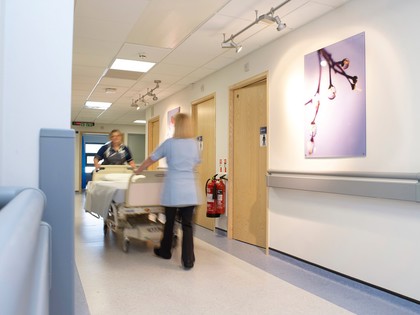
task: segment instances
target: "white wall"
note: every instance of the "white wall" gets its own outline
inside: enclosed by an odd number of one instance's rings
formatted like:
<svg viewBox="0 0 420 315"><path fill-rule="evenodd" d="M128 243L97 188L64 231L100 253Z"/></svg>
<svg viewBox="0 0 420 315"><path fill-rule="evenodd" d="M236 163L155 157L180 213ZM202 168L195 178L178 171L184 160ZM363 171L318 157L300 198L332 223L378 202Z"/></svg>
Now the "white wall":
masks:
<svg viewBox="0 0 420 315"><path fill-rule="evenodd" d="M4 55L4 46L5 24L5 10L6 0L0 0L0 69L4 69L4 62L5 64ZM3 96L4 82L4 74L0 71L0 148L4 148L4 140L5 130L3 122L3 111L4 113L3 99L2 94ZM4 165L3 158L3 154L0 153L0 166ZM0 185L2 184L1 175L0 176ZM0 167L0 175L2 169Z"/></svg>
<svg viewBox="0 0 420 315"><path fill-rule="evenodd" d="M269 192L270 214L270 247L313 263L415 299L419 300L420 256L418 249L418 241L420 237L420 208L419 204L411 202L302 191L270 188Z"/></svg>
<svg viewBox="0 0 420 315"><path fill-rule="evenodd" d="M279 137L275 144L271 142L269 164L271 169L309 171L324 170L386 172L417 172L420 168L420 149L416 144L416 133L420 109L416 102L417 87L420 81L418 77L419 65L414 62L420 48L420 41L416 33L417 26L415 13L420 7L419 1L393 1L387 0L365 1L353 0L336 11L287 36L283 40L271 45L269 51L282 51L280 55L266 55L272 66L271 86L279 87L270 89L270 133ZM367 154L366 158L340 159L305 159L303 152L303 105L305 101L302 93L303 81L303 55L365 31L366 41L366 66Z"/></svg>
<svg viewBox="0 0 420 315"><path fill-rule="evenodd" d="M30 186L38 188L39 176L39 137L41 128L69 129L70 118L73 18L73 0L58 1L50 0L2 0L1 5L0 66L1 64L0 95L0 146L0 185ZM20 120L21 115L22 110L26 115Z"/></svg>
<svg viewBox="0 0 420 315"><path fill-rule="evenodd" d="M305 172L398 172L417 173L420 168L420 152L417 134L417 121L420 116L420 108L416 103L417 90L420 83L418 76L420 64L416 62L420 44L420 39L417 35L420 2L416 0L393 1L389 0L352 0L340 8L305 26L293 31L274 42L247 56L157 105L154 111L155 115L166 115L166 111L176 106L183 106L190 111L191 101L216 93L217 145L215 167L216 172L219 157L228 153L228 87L253 76L268 71L269 75L269 169L275 170ZM269 247L412 298L420 300L420 283L415 280L420 278L420 253L416 242L420 237L420 204L399 201L269 188ZM366 45L367 157L362 158L318 159L304 159L303 109L304 55L357 34L365 31ZM244 66L247 62L250 70L245 73Z"/></svg>
<svg viewBox="0 0 420 315"><path fill-rule="evenodd" d="M414 0L398 1L365 1L353 0L346 5L277 42L269 47L274 51L284 51L282 55L272 60L273 69L271 78L270 99L275 101L270 103L270 130L271 136L269 162L270 170L313 172L355 171L360 172L398 172L417 173L420 168L420 151L417 145L417 121L420 116L420 110L416 102L419 65L414 62L420 46L420 41L416 33L420 2ZM420 284L417 280L420 276L420 254L416 242L420 237L420 207L418 203L278 189L269 189L270 227L270 247L353 277L415 299L420 300ZM361 158L321 159L304 159L303 148L303 97L301 92L303 84L303 55L356 34L366 32L367 157Z"/></svg>

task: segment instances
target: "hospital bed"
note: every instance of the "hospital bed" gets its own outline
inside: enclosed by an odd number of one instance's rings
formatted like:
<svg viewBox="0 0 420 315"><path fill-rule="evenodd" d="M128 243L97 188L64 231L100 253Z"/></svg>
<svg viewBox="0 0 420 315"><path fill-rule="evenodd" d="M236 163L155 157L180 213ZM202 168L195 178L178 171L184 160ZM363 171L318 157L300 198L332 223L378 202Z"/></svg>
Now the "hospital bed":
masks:
<svg viewBox="0 0 420 315"><path fill-rule="evenodd" d="M91 214L97 218L103 218L104 222L104 234L106 235L109 230L116 232L122 232L123 238L123 244L122 248L124 252L128 252L130 241L132 239L137 239L143 241L148 241L159 242L162 235L163 225L165 221L164 208L159 205L160 201L160 194L165 172L161 170L155 171L144 171L139 175L135 175L129 166L103 166L98 172L94 172L93 176L93 180L88 183L86 190L85 211Z"/></svg>

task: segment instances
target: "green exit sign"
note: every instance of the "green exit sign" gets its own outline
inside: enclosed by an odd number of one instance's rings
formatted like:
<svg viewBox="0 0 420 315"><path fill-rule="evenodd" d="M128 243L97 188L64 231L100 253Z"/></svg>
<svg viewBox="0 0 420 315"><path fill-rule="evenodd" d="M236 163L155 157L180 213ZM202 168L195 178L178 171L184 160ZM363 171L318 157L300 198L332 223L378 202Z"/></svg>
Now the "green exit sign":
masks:
<svg viewBox="0 0 420 315"><path fill-rule="evenodd" d="M87 122L73 121L72 124L74 126L88 127L92 127L96 124L93 122Z"/></svg>

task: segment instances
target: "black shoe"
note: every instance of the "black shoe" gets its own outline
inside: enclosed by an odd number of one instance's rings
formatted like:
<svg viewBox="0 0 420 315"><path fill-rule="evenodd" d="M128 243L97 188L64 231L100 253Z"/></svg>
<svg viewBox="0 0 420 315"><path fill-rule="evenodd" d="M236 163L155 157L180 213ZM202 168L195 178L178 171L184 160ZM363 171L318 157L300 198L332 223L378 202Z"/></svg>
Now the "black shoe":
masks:
<svg viewBox="0 0 420 315"><path fill-rule="evenodd" d="M160 251L160 248L156 247L154 249L154 254L159 257L165 259L171 259L171 254L167 255L162 255Z"/></svg>
<svg viewBox="0 0 420 315"><path fill-rule="evenodd" d="M183 262L183 267L185 270L189 270L189 269L193 268L194 264L194 262L190 261L185 261L187 262Z"/></svg>

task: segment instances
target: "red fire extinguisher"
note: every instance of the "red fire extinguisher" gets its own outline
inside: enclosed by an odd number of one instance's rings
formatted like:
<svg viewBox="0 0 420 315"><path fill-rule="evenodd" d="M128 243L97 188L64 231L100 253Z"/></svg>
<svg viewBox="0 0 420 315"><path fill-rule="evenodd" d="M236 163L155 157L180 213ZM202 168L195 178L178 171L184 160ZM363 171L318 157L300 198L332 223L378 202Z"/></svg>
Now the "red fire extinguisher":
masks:
<svg viewBox="0 0 420 315"><path fill-rule="evenodd" d="M225 209L226 205L225 206L226 194L226 186L224 183L225 178L226 174L223 174L216 182L217 197L216 204L216 212L220 215L225 213Z"/></svg>
<svg viewBox="0 0 420 315"><path fill-rule="evenodd" d="M216 204L217 196L216 179L217 175L216 173L212 178L210 178L206 181L206 185L205 187L206 191L207 207L206 216L209 217L220 217L220 214L217 213L217 208Z"/></svg>
<svg viewBox="0 0 420 315"><path fill-rule="evenodd" d="M226 186L222 180L226 180L225 175L224 175L217 179L218 174L215 174L212 178L208 179L206 183L207 208L206 217L220 217L220 215L225 213L226 188Z"/></svg>

